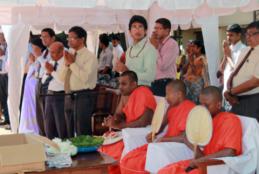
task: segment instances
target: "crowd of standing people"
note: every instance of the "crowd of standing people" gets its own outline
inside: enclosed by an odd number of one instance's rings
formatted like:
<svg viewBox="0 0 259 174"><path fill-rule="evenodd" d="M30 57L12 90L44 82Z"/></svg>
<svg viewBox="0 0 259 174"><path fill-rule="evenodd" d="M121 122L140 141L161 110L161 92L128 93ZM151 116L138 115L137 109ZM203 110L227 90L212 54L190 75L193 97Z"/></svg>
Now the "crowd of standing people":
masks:
<svg viewBox="0 0 259 174"><path fill-rule="evenodd" d="M89 51L86 44L87 38L87 31L78 25L69 29L67 39L69 48L66 48L62 42L58 41L54 30L50 28L44 28L41 32L40 37L30 38L28 60L25 67L24 83L22 93L19 133L32 133L41 135L52 139L56 137L63 139L81 135L92 135L91 117L95 108L98 78L107 75L118 79L119 89L121 97L115 112L104 119L103 126L116 130L127 128L143 128L150 125L157 105L155 96L165 97L169 106L164 117L162 126L157 134L161 133L166 126L168 127L165 135L156 141L161 142L175 142L185 144L186 148L193 149L194 147L188 140L185 133L186 121L189 113L195 105L200 104L207 108L212 117L213 123L212 140L203 148L197 147L197 158L190 160L185 160L170 164L159 169L158 173L162 174L169 173L198 173L197 166L198 162L205 162L212 158L242 155L242 130L241 123L237 115L241 115L254 118L259 121L259 21L252 22L247 26L245 36L247 46L242 41L243 29L237 24L229 25L226 32L227 36L222 45L223 54L217 74L221 88L210 85L208 66L208 61L202 40L190 40L186 46L186 56L177 61L179 54L179 47L176 41L170 36L171 28L171 21L165 18L160 18L155 21L152 37L147 37L148 24L144 16L134 15L129 22L128 29L133 42L125 51L121 48L119 37L113 34L110 45L110 37L106 34L100 35L99 40L100 53L98 57ZM124 149L124 142L122 140L111 145L101 146L99 150L119 161L116 165L109 167L109 173L119 174L136 173L148 173L145 169L148 150L148 143L121 156ZM8 92L8 60L7 45L3 36L0 32L0 63L1 67L0 80L0 95L1 113L5 116L1 124L10 125L7 103ZM151 142L151 132L146 137L147 142Z"/></svg>

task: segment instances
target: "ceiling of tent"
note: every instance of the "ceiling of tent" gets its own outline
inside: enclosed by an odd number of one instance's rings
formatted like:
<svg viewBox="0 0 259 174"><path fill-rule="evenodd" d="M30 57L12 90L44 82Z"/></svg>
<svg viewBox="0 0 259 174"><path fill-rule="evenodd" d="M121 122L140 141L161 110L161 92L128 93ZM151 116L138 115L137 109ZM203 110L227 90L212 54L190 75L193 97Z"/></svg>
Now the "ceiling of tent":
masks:
<svg viewBox="0 0 259 174"><path fill-rule="evenodd" d="M203 17L217 15L215 16L229 15L234 13L238 10L246 12L247 11L259 10L259 0L0 0L0 24L15 24L21 21L40 29L44 26L48 26L53 27L59 30L65 30L72 25L80 25L94 31L96 28L105 30L116 31L127 30L127 25L130 18L133 14L140 14L152 21L156 18L161 17L166 17L171 20L174 30L180 25L182 29L188 29L192 25L197 27L195 20Z"/></svg>
<svg viewBox="0 0 259 174"><path fill-rule="evenodd" d="M145 10L151 7L153 3L157 2L160 7L165 9L172 10L184 10L189 9L189 10L198 8L205 5L211 9L223 8L224 9L239 8L244 11L257 9L259 0L183 0L127 0L0 0L0 5L20 5L18 6L27 5L49 5L63 7L89 8L92 8L98 6L106 6L113 9L126 9Z"/></svg>

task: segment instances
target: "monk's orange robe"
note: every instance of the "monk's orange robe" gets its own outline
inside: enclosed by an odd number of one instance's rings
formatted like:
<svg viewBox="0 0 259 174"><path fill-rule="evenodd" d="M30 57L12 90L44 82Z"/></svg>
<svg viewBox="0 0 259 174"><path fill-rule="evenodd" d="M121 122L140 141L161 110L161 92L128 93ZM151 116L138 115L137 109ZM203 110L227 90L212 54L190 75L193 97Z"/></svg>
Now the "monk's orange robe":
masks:
<svg viewBox="0 0 259 174"><path fill-rule="evenodd" d="M174 137L178 136L182 133L181 132L185 131L186 122L188 115L191 110L195 105L194 103L188 100L186 100L177 106L169 108L168 113L167 111L168 124L168 128L165 137ZM145 169L146 157L148 144L146 144L142 146L131 151L125 155L121 161L120 165L122 174L136 174L134 173L142 174L149 173L145 171Z"/></svg>
<svg viewBox="0 0 259 174"><path fill-rule="evenodd" d="M242 130L241 123L238 117L235 115L231 113L226 112L222 112L213 118L213 131L212 138L208 145L204 147L204 154L207 155L213 154L220 151L225 149L226 148L230 148L235 150L236 154L236 155L240 155L242 151ZM190 160L184 160L186 161L182 161L172 164L171 164L161 169L158 173L160 174L198 174L201 172L197 169L193 170L187 173L185 171L185 169L189 166Z"/></svg>
<svg viewBox="0 0 259 174"><path fill-rule="evenodd" d="M126 122L129 123L139 119L140 116L144 114L144 113L147 108L150 109L154 111L156 107L156 102L154 97L153 94L149 88L143 86L139 86L141 87L136 88L130 95L126 104L123 108L123 111L126 117ZM102 145L99 151L113 157L114 159L119 161L124 148L124 145L123 141L120 141L114 144L103 146ZM119 174L120 170L119 165L117 165L109 168L109 174Z"/></svg>

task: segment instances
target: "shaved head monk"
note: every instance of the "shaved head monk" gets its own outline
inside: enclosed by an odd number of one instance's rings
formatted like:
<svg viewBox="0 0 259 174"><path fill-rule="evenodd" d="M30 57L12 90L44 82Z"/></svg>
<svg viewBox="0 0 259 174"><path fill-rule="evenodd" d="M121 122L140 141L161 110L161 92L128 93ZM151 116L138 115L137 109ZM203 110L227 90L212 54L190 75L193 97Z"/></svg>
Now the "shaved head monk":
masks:
<svg viewBox="0 0 259 174"><path fill-rule="evenodd" d="M167 133L158 141L163 142L182 142L184 131L185 133L185 127L188 114L195 105L192 101L186 99L186 88L183 82L179 80L171 80L166 86L166 97L168 104L169 102L169 107L165 116L160 130L158 134L162 132L164 128L168 125ZM145 171L146 156L147 152L148 144L146 144L129 152L121 161L120 165L122 174L133 174L135 173L142 174L149 173ZM147 136L147 141L151 143L151 132Z"/></svg>
<svg viewBox="0 0 259 174"><path fill-rule="evenodd" d="M231 113L221 111L222 102L222 96L220 90L216 87L210 86L203 89L199 97L200 103L206 107L209 111L213 118L213 131L212 138L209 143L209 144L204 147L204 151L197 147L197 155L196 159L189 160L177 162L178 163L171 164L159 170L158 174L188 174L198 174L201 172L197 169L197 165L202 162L205 162L213 158L232 156L240 155L242 151L242 129L241 124L239 118L235 115ZM184 143L193 150L193 146L185 137Z"/></svg>
<svg viewBox="0 0 259 174"><path fill-rule="evenodd" d="M104 125L111 128L116 129L131 128L140 127L144 127L150 124L152 120L153 114L156 107L156 102L154 97L151 91L148 87L142 86L138 86L138 79L136 73L132 71L126 71L121 74L119 81L119 88L122 96L119 104L114 115L115 116L110 116L104 120ZM114 144L103 146L98 150L110 156L119 161L124 147L123 141L118 141L120 142ZM113 173L116 174L120 173L120 169L118 165L109 168L109 174Z"/></svg>

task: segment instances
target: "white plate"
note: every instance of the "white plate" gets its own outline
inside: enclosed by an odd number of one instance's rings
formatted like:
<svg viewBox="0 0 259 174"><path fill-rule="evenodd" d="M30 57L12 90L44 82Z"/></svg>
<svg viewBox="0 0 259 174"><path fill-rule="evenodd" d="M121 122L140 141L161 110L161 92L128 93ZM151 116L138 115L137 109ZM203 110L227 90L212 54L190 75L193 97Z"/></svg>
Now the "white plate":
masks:
<svg viewBox="0 0 259 174"><path fill-rule="evenodd" d="M109 137L104 137L104 140L103 145L108 145L116 143L123 139L121 130L120 132L116 132L116 134L117 134L115 138Z"/></svg>

